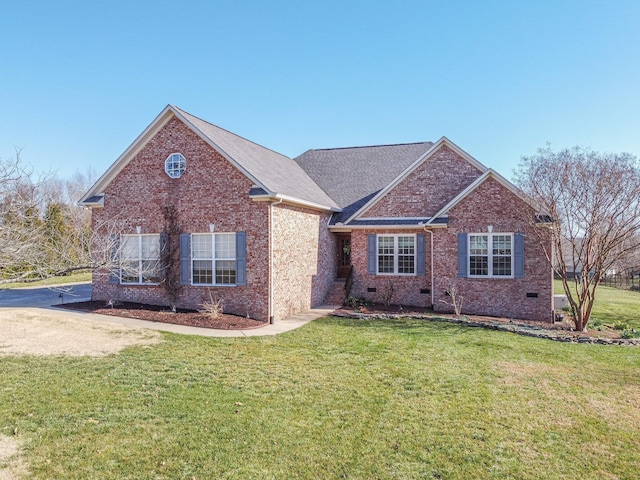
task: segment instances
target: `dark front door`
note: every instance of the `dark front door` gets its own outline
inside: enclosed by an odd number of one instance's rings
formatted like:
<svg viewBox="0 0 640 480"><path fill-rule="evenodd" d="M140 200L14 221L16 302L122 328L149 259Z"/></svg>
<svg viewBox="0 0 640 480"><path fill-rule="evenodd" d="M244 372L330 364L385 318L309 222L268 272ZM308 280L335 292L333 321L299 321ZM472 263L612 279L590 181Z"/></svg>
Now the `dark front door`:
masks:
<svg viewBox="0 0 640 480"><path fill-rule="evenodd" d="M338 235L338 245L337 260L338 264L337 273L338 278L346 278L348 274L351 267L351 237L350 233L342 233Z"/></svg>

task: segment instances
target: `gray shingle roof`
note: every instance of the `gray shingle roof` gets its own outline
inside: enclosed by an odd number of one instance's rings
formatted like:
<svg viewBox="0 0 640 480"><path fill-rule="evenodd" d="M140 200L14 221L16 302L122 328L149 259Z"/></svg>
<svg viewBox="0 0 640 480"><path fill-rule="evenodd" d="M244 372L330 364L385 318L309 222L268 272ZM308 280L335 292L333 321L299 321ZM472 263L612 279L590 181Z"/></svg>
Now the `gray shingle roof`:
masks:
<svg viewBox="0 0 640 480"><path fill-rule="evenodd" d="M433 146L432 142L417 143L314 150L309 150L294 159L300 166L344 211L333 216L332 223L346 220L377 193L392 182L408 167Z"/></svg>
<svg viewBox="0 0 640 480"><path fill-rule="evenodd" d="M221 149L222 153L233 159L242 168L258 183L272 193L279 194L333 208L338 208L336 204L304 171L296 162L285 156L214 125L173 106L183 117Z"/></svg>

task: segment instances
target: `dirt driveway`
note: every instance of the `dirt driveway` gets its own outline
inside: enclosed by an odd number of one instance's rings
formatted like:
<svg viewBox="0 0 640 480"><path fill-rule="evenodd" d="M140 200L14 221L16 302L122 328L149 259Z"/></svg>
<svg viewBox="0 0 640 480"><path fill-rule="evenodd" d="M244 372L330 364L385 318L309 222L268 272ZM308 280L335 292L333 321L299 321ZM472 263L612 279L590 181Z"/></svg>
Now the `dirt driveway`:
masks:
<svg viewBox="0 0 640 480"><path fill-rule="evenodd" d="M93 321L73 312L36 308L0 308L0 356L17 355L58 355L81 356L102 356L117 352L129 346L138 345L150 345L160 342L162 337L159 332L110 323Z"/></svg>
<svg viewBox="0 0 640 480"><path fill-rule="evenodd" d="M19 355L39 355L102 356L117 352L126 347L134 345L148 345L160 342L162 337L158 332L121 325L116 322L95 321L91 315L50 308L66 299L83 300L91 297L91 286L88 282L78 284L58 285L50 287L35 287L4 290L0 291L0 356Z"/></svg>

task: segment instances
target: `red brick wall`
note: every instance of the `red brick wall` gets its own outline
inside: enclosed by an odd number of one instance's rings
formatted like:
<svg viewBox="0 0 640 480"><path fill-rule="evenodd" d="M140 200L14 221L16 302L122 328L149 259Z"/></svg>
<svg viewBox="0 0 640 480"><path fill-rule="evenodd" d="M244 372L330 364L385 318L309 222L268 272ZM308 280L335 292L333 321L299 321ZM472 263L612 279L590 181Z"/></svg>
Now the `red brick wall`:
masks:
<svg viewBox="0 0 640 480"><path fill-rule="evenodd" d="M535 227L530 223L535 213L524 202L494 179L488 179L463 201L450 211L448 227L434 230L434 286L431 285L431 269L430 236L426 234L425 276L393 276L371 275L367 274L367 234L381 234L425 233L422 229L412 231L406 230L353 230L352 235L352 262L354 266L354 284L352 295L382 303L391 284L394 290L392 302L406 305L427 306L431 304L431 294L421 293L421 289L433 289L435 311L452 312L451 300L445 292L455 286L463 298L462 313L546 321L551 321L552 299L553 294L551 269L544 255L539 236L541 234L548 249L551 245L545 227ZM493 225L493 232L511 233L520 232L525 233L525 276L521 279L480 279L458 278L457 252L457 233L462 232L470 233L487 232L487 225ZM528 292L538 294L537 298L526 297ZM377 292L369 292L368 288L375 288Z"/></svg>
<svg viewBox="0 0 640 480"><path fill-rule="evenodd" d="M279 320L321 304L331 283L335 277L335 241L327 228L328 214L281 204L273 206L273 256L274 319Z"/></svg>
<svg viewBox="0 0 640 480"><path fill-rule="evenodd" d="M542 235L543 241L550 249L550 241L545 227L534 227L531 222L535 213L524 202L494 179L489 178L469 196L450 211L448 228L437 230L434 237L435 295L434 308L438 311L453 311L445 302L451 301L444 292L454 285L464 298L462 313L498 316L543 321L552 321L552 272L541 245L539 235ZM521 232L525 234L525 274L523 279L482 279L458 278L457 255L457 236L458 232L473 233L487 232L490 224L494 233L508 233ZM537 298L527 298L527 293L537 293Z"/></svg>
<svg viewBox="0 0 640 480"><path fill-rule="evenodd" d="M104 208L93 209L93 224L95 228L108 223L123 233L135 233L136 226L142 226L142 233L160 233L166 228L162 211L164 206L173 205L178 213L177 223L182 233L209 232L209 223L215 223L215 232L232 232L245 231L247 235L247 287L211 287L212 293L224 301L225 311L254 317L263 320L268 320L268 203L251 201L247 195L253 183L205 142L177 119L173 118L155 135L110 184L105 192ZM117 300L169 305L169 299L163 287L110 285L107 272L95 272L93 279L93 297L97 300ZM197 307L208 298L208 287L183 287L179 292L177 307ZM180 179L170 179L164 170L164 160L173 152L181 152L187 160L187 170ZM172 240L174 247L179 240L175 236Z"/></svg>
<svg viewBox="0 0 640 480"><path fill-rule="evenodd" d="M421 289L430 289L429 244L429 234L425 234L427 247L425 276L368 275L367 238L369 234L383 234L387 235L398 234L416 234L425 233L423 229L411 230L375 230L353 230L351 236L351 259L354 270L354 283L350 296L365 298L377 303L383 303L390 288L394 291L391 303L396 304L428 307L431 303L431 294L421 293ZM376 292L368 292L369 288L375 288Z"/></svg>
<svg viewBox="0 0 640 480"><path fill-rule="evenodd" d="M429 217L435 214L460 192L480 176L482 172L445 145L412 172L384 197L362 215L364 217Z"/></svg>

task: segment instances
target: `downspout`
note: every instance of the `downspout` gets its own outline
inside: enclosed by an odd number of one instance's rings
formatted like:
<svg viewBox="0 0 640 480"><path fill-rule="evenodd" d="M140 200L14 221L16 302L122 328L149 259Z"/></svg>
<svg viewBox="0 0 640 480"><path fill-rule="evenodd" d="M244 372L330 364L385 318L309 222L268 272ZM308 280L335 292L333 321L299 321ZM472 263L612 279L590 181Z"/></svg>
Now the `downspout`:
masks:
<svg viewBox="0 0 640 480"><path fill-rule="evenodd" d="M431 286L431 307L434 308L434 294L435 290L434 281L434 262L433 264L434 257L433 244L434 246L433 235L433 231L425 226L423 227L424 231L430 234L430 264Z"/></svg>
<svg viewBox="0 0 640 480"><path fill-rule="evenodd" d="M282 198L275 202L271 202L269 205L269 323L274 325L273 285L273 235L273 206L282 203L283 199Z"/></svg>

